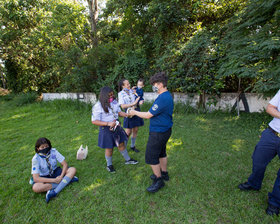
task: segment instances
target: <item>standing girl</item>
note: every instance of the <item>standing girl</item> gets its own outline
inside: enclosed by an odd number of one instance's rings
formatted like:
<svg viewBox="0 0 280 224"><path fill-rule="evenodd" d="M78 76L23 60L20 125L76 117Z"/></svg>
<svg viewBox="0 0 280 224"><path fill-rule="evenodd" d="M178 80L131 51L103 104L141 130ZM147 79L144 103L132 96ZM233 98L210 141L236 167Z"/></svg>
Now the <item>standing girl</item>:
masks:
<svg viewBox="0 0 280 224"><path fill-rule="evenodd" d="M103 87L100 92L99 101L93 106L92 111L92 124L99 126L98 147L105 149L105 156L107 163L107 170L112 173L116 172L115 171L112 162L113 148L117 146L120 152L125 160L125 164L136 164L139 162L129 157L124 143L127 139L127 135L121 127L118 120L118 116L128 117L127 113L122 112L117 101L115 100L113 90L109 87Z"/></svg>
<svg viewBox="0 0 280 224"><path fill-rule="evenodd" d="M129 108L135 107L140 99L140 97L137 97L134 93L130 88L130 84L128 80L124 79L121 79L119 83L119 89L123 89L118 94L119 106L120 104L121 108L126 110ZM126 132L128 136L129 137L132 133L131 142L131 150L136 151L134 152L139 152L139 150L135 147L136 137L137 139L138 127L145 125L143 119L137 116L133 116L132 118L127 118L129 117L124 118L124 128L126 128ZM140 111L139 107L134 108L138 111Z"/></svg>
<svg viewBox="0 0 280 224"><path fill-rule="evenodd" d="M32 176L30 183L34 192L39 193L47 191L46 198L46 202L48 203L50 199L54 197L65 187L70 183L78 181L78 178L74 176L77 170L73 167L68 167L64 157L54 148L52 148L51 142L46 138L39 138L35 145L35 150L36 154L34 156L32 160L32 168L31 172ZM62 165L62 169L57 165L57 161Z"/></svg>

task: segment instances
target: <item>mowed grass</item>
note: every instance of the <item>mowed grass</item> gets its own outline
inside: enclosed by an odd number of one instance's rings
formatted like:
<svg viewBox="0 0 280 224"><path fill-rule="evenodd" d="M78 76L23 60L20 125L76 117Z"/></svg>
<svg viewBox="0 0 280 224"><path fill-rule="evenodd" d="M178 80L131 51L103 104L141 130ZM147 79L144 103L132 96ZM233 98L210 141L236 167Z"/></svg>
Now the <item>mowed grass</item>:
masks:
<svg viewBox="0 0 280 224"><path fill-rule="evenodd" d="M144 160L146 143L148 138L149 121L145 120L145 126L140 129L136 144L141 151L140 153L129 152L132 158L139 160L139 165L125 165L122 157L118 151L114 149L113 163L117 171L115 174L108 173L105 168L104 150L97 147L98 135L98 127L91 124L91 106L77 102L61 101L35 103L17 107L10 102L2 101L0 103L0 169L1 180L0 185L0 223L142 223L275 223L279 222L278 217L270 217L265 214L265 209L267 205L267 193L272 190L279 166L278 158L274 159L267 169L262 189L258 192L240 192L236 186L241 182L245 182L251 170L251 155L259 138L261 126L268 123L271 119L267 114L248 114L242 113L239 118L234 114L217 112L208 114L184 113L182 108L174 114L174 121L173 132L167 146L170 180L163 189L154 194L149 194L146 189L151 183L150 176L151 170ZM45 199L45 193L35 194L28 183L31 175L31 160L34 154L34 144L39 137L46 137L50 139L53 146L64 155L69 165L77 168L77 175L81 181L67 186L58 196L46 204ZM82 161L76 161L76 152L81 144L89 146L89 153L87 159ZM142 109L147 110L149 105Z"/></svg>

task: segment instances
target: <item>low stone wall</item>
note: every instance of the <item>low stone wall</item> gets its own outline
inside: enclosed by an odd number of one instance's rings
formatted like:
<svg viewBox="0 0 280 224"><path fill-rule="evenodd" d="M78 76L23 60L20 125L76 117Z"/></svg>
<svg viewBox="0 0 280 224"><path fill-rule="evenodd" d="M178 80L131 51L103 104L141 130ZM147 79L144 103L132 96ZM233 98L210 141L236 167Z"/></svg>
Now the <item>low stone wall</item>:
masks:
<svg viewBox="0 0 280 224"><path fill-rule="evenodd" d="M240 111L253 112L260 112L264 111L268 103L271 98L264 98L261 94L249 93L244 93L240 95L239 100L239 105ZM215 97L207 95L206 96L206 104L207 109L211 111L220 109L221 110L227 111L238 108L237 107L238 95L238 93L222 93L220 97ZM173 93L174 101L175 102L187 103L193 107L197 107L199 100L199 95L197 94L193 95L189 94Z"/></svg>
<svg viewBox="0 0 280 224"><path fill-rule="evenodd" d="M43 101L53 100L58 99L66 99L79 100L83 102L94 104L98 101L97 100L96 94L92 93L43 93Z"/></svg>
<svg viewBox="0 0 280 224"><path fill-rule="evenodd" d="M263 98L263 96L259 94L251 93L247 93L245 94L241 94L239 104L240 111L253 112L261 112L265 109L269 102L270 98ZM211 111L219 109L222 110L231 110L237 108L237 104L238 94L236 93L222 93L220 97L213 97L206 95L207 109ZM83 102L94 104L97 102L96 94L92 93L43 93L43 101L58 99L70 99L79 100ZM174 103L182 103L187 104L193 107L197 107L199 100L199 94L193 94L173 93ZM149 102L153 102L156 98L158 94L151 92L145 92L144 97L145 101Z"/></svg>

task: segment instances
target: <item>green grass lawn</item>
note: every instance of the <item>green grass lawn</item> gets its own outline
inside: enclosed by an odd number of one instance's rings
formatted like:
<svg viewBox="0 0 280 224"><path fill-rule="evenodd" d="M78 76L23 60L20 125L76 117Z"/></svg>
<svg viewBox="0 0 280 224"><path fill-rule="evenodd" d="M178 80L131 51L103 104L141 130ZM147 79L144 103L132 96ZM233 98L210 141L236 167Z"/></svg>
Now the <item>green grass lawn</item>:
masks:
<svg viewBox="0 0 280 224"><path fill-rule="evenodd" d="M149 223L278 223L279 219L275 217L270 217L265 214L265 209L267 205L267 193L272 190L279 166L278 158L273 160L267 169L262 189L258 192L239 192L237 185L246 180L251 170L251 155L259 138L260 130L263 123L267 124L271 118L265 114L248 114L242 113L239 118L234 114L217 112L209 114L185 113L181 110L174 114L174 121L173 132L167 148L168 153L170 181L166 182L166 187L154 194L150 194L145 190L151 183L150 176L151 170L144 160L146 141L147 143L149 121L145 120L145 126L140 128L136 146L141 150L140 154L129 151L131 157L140 161L138 165L125 165L122 157L118 151L114 149L113 163L117 172L113 174L108 173L105 166L104 150L97 147L98 135L98 127L91 124L91 106L79 103L64 101L44 102L29 104L18 107L8 101L0 100L0 171L1 177L0 188L0 223L7 223ZM28 183L31 175L31 160L34 154L34 144L39 137L46 137L51 140L53 147L57 148L66 158L68 164L77 168L77 175L81 181L72 184L65 188L57 197L46 204L45 199L45 193L35 194ZM82 161L76 161L76 152L81 144L89 146L89 153L87 159Z"/></svg>

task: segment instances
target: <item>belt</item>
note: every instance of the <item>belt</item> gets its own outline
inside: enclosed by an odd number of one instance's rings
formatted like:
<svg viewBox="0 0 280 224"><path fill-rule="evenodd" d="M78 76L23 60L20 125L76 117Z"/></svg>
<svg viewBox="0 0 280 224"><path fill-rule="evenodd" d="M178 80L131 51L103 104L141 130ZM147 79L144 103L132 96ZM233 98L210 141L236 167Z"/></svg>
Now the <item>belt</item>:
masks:
<svg viewBox="0 0 280 224"><path fill-rule="evenodd" d="M277 132L269 126L268 128L277 136L280 137L280 133Z"/></svg>

